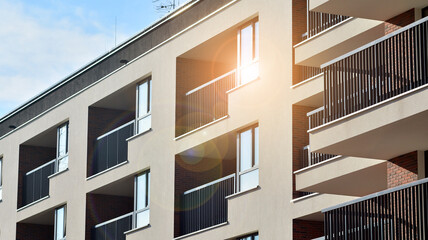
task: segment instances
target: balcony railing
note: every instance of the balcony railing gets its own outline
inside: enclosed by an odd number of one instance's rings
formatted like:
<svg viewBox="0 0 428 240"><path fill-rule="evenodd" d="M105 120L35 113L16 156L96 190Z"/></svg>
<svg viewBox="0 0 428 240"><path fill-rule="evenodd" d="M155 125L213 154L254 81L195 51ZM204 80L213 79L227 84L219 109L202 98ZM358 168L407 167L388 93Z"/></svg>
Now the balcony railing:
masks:
<svg viewBox="0 0 428 240"><path fill-rule="evenodd" d="M428 39L427 35L428 29L428 16L412 24L362 47L331 62L323 65L324 77L324 101L325 105L324 118L324 122L327 123L410 91L428 83Z"/></svg>
<svg viewBox="0 0 428 240"><path fill-rule="evenodd" d="M227 91L236 87L237 83L236 70L234 70L221 76L186 93L186 97L185 128L183 134L191 131L223 117L228 114Z"/></svg>
<svg viewBox="0 0 428 240"><path fill-rule="evenodd" d="M325 239L427 239L428 193L428 178L367 196L338 206L323 210L325 222Z"/></svg>
<svg viewBox="0 0 428 240"><path fill-rule="evenodd" d="M308 113L307 114L307 115L309 119L309 129L312 129L322 125L325 123L324 111L324 107L320 107L320 108L314 110Z"/></svg>
<svg viewBox="0 0 428 240"><path fill-rule="evenodd" d="M227 222L227 196L235 193L235 175L233 174L210 183L201 186L185 192L182 196L181 202L184 210L181 215L181 234L184 235L204 229L213 226L226 222Z"/></svg>
<svg viewBox="0 0 428 240"><path fill-rule="evenodd" d="M128 145L126 139L134 135L134 131L135 121L131 121L97 138L95 146L96 147L93 165L93 175L104 171L128 160Z"/></svg>
<svg viewBox="0 0 428 240"><path fill-rule="evenodd" d="M132 219L133 213L129 213L127 214L122 216L103 223L97 225L93 228L92 233L92 240L126 240L126 235L123 233L132 229Z"/></svg>
<svg viewBox="0 0 428 240"><path fill-rule="evenodd" d="M310 38L331 27L349 18L350 17L340 15L330 14L317 12L309 11L309 2L308 0L307 22L307 32L302 36L303 40Z"/></svg>
<svg viewBox="0 0 428 240"><path fill-rule="evenodd" d="M329 154L325 154L312 152L310 150L310 145L306 145L302 150L303 154L302 155L303 159L302 160L302 168L304 168L324 161L335 157L338 155Z"/></svg>
<svg viewBox="0 0 428 240"><path fill-rule="evenodd" d="M299 65L295 65L294 71L295 69L296 73L295 77L296 81L294 84L296 84L316 76L322 73L321 69L317 67L303 66Z"/></svg>
<svg viewBox="0 0 428 240"><path fill-rule="evenodd" d="M55 173L55 167L56 159L55 159L41 166L26 173L24 177L24 185L23 204L24 206L34 202L43 198L49 195L49 176Z"/></svg>

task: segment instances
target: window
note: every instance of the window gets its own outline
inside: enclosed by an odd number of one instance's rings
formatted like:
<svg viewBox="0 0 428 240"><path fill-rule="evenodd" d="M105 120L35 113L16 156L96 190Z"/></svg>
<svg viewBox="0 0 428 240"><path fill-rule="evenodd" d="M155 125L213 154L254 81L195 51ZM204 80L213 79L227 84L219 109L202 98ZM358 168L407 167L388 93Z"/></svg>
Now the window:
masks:
<svg viewBox="0 0 428 240"><path fill-rule="evenodd" d="M254 234L249 236L238 238L238 240L259 240L258 234Z"/></svg>
<svg viewBox="0 0 428 240"><path fill-rule="evenodd" d="M65 240L66 238L66 208L64 205L63 207L57 208L55 211L55 235L55 240Z"/></svg>
<svg viewBox="0 0 428 240"><path fill-rule="evenodd" d="M56 167L56 171L59 172L64 170L68 168L68 131L69 125L70 124L66 123L57 128L57 152Z"/></svg>
<svg viewBox="0 0 428 240"><path fill-rule="evenodd" d="M147 78L149 79L146 79L141 83L137 86L137 110L136 112L137 116L136 121L136 125L137 133L142 133L150 129L151 127L151 102L152 90L151 77Z"/></svg>
<svg viewBox="0 0 428 240"><path fill-rule="evenodd" d="M238 149L238 181L239 191L244 191L252 188L258 186L259 172L258 166L259 164L259 128L260 127L256 126L238 133L237 139Z"/></svg>
<svg viewBox="0 0 428 240"><path fill-rule="evenodd" d="M240 83L243 84L247 83L255 79L259 76L259 66L258 62L259 54L259 23L258 19L255 19L240 28L238 35L239 42L238 65L240 68Z"/></svg>
<svg viewBox="0 0 428 240"><path fill-rule="evenodd" d="M428 15L428 7L426 7L422 9L422 18L427 17Z"/></svg>
<svg viewBox="0 0 428 240"><path fill-rule="evenodd" d="M150 170L139 175L135 179L135 199L134 224L134 228L137 228L145 226L149 224L149 215L150 193Z"/></svg>
<svg viewBox="0 0 428 240"><path fill-rule="evenodd" d="M4 158L0 157L0 202L2 199L2 175L3 163L3 159Z"/></svg>

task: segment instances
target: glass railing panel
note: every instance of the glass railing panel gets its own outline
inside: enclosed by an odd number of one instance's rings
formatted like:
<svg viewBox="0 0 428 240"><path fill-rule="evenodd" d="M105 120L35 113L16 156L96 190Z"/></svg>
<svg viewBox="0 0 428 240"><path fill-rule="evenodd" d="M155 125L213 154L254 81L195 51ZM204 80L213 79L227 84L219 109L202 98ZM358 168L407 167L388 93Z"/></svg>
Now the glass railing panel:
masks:
<svg viewBox="0 0 428 240"><path fill-rule="evenodd" d="M181 235L184 235L223 223L227 221L227 201L226 197L234 193L235 193L235 178L233 174L224 178L215 181L185 192L182 196L182 206L184 210L181 216Z"/></svg>
<svg viewBox="0 0 428 240"><path fill-rule="evenodd" d="M128 145L126 139L134 135L134 126L136 122L132 121L128 123L101 136L97 138L95 146L95 154L93 166L94 166L93 175L102 172L123 162L127 161L128 157Z"/></svg>
<svg viewBox="0 0 428 240"><path fill-rule="evenodd" d="M123 233L132 229L132 214L134 213L130 213L115 219L96 225L92 230L92 240L126 240L126 235Z"/></svg>
<svg viewBox="0 0 428 240"><path fill-rule="evenodd" d="M33 170L28 172L24 177L24 187L23 204L25 205L29 204L49 195L49 176L55 172L55 160L53 160Z"/></svg>

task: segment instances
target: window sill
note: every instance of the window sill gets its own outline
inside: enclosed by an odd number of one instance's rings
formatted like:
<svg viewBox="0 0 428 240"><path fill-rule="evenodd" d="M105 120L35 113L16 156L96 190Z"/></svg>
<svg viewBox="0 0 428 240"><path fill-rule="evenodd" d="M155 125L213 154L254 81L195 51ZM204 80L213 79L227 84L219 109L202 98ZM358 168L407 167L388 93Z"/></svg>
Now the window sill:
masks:
<svg viewBox="0 0 428 240"><path fill-rule="evenodd" d="M137 138L142 135L146 135L145 134L152 131L152 128L149 129L143 132L137 134L133 136L128 138L128 139L125 140L128 142L129 142L136 138Z"/></svg>
<svg viewBox="0 0 428 240"><path fill-rule="evenodd" d="M184 239L191 236L196 235L203 232L211 230L215 228L221 227L226 225L230 223L227 220L226 222L215 225L204 229L199 230L195 232L190 233L185 235L174 238L174 240L177 240Z"/></svg>
<svg viewBox="0 0 428 240"><path fill-rule="evenodd" d="M126 235L131 234L138 231L151 227L150 223L149 225L148 223L147 225L133 229L132 229L123 233Z"/></svg>
<svg viewBox="0 0 428 240"><path fill-rule="evenodd" d="M90 176L86 178L86 181L88 181L98 176L103 174L120 167L124 165L129 163L128 159L127 161L125 161L114 166L100 172Z"/></svg>
<svg viewBox="0 0 428 240"><path fill-rule="evenodd" d="M18 209L17 208L17 212L19 212L36 204L44 200L49 198L51 196L47 195L49 196L46 196L38 200L24 206Z"/></svg>
<svg viewBox="0 0 428 240"><path fill-rule="evenodd" d="M258 190L262 188L258 185L258 186L248 189L244 191L238 192L228 196L226 196L226 199L232 199L236 197L238 197L242 195L246 195L245 194L253 192Z"/></svg>
<svg viewBox="0 0 428 240"><path fill-rule="evenodd" d="M50 179L56 176L66 172L70 169L68 168L67 168L63 170L55 173L49 176L48 175L48 179Z"/></svg>

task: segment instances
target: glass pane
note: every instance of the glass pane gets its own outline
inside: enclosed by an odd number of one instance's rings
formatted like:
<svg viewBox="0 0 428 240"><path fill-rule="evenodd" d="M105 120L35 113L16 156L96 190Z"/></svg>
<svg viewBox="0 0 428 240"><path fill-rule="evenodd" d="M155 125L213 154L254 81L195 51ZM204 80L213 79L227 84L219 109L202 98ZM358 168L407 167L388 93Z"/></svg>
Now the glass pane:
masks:
<svg viewBox="0 0 428 240"><path fill-rule="evenodd" d="M256 22L255 25L255 37L254 35L255 43L254 41L255 49L254 58L256 58L256 60L259 56L259 22Z"/></svg>
<svg viewBox="0 0 428 240"><path fill-rule="evenodd" d="M259 236L257 235L255 235L254 238L254 240L259 240Z"/></svg>
<svg viewBox="0 0 428 240"><path fill-rule="evenodd" d="M147 131L151 128L151 115L148 116L144 118L139 120L138 123L138 133L141 133Z"/></svg>
<svg viewBox="0 0 428 240"><path fill-rule="evenodd" d="M243 171L251 168L252 166L252 129L251 129L244 132L240 133L240 171Z"/></svg>
<svg viewBox="0 0 428 240"><path fill-rule="evenodd" d="M241 30L241 57L240 62L241 60L241 66L244 66L250 63L253 59L253 29L252 25L249 25Z"/></svg>
<svg viewBox="0 0 428 240"><path fill-rule="evenodd" d="M68 168L68 156L67 156L63 158L58 160L58 172L60 172Z"/></svg>
<svg viewBox="0 0 428 240"><path fill-rule="evenodd" d="M240 178L240 191L244 191L258 186L259 182L259 170L257 169L252 171L241 175Z"/></svg>
<svg viewBox="0 0 428 240"><path fill-rule="evenodd" d="M143 227L143 226L147 226L149 223L149 218L150 212L148 208L147 210L146 210L142 212L137 213L137 215L136 220L137 218L136 228Z"/></svg>
<svg viewBox="0 0 428 240"><path fill-rule="evenodd" d="M149 109L148 108L148 81L146 81L138 86L138 118L143 116L147 114Z"/></svg>
<svg viewBox="0 0 428 240"><path fill-rule="evenodd" d="M65 237L65 208L63 207L56 210L56 221L55 225L56 231L56 238L57 240L62 239Z"/></svg>
<svg viewBox="0 0 428 240"><path fill-rule="evenodd" d="M2 185L2 160L0 157L0 188Z"/></svg>
<svg viewBox="0 0 428 240"><path fill-rule="evenodd" d="M254 159L255 165L258 165L259 163L259 127L256 127L254 130L254 142L255 140L254 147L255 147L254 152Z"/></svg>
<svg viewBox="0 0 428 240"><path fill-rule="evenodd" d="M244 84L256 79L259 77L259 62L254 62L254 63L247 66L241 69L241 84Z"/></svg>
<svg viewBox="0 0 428 240"><path fill-rule="evenodd" d="M67 134L68 136L67 127L68 129L67 124L62 126L58 129L58 156L63 156L67 154Z"/></svg>
<svg viewBox="0 0 428 240"><path fill-rule="evenodd" d="M136 210L144 209L144 208L148 206L148 204L146 200L147 189L146 188L146 174L141 174L143 175L137 176L137 189L136 198L137 196L136 202L137 202L136 206Z"/></svg>

